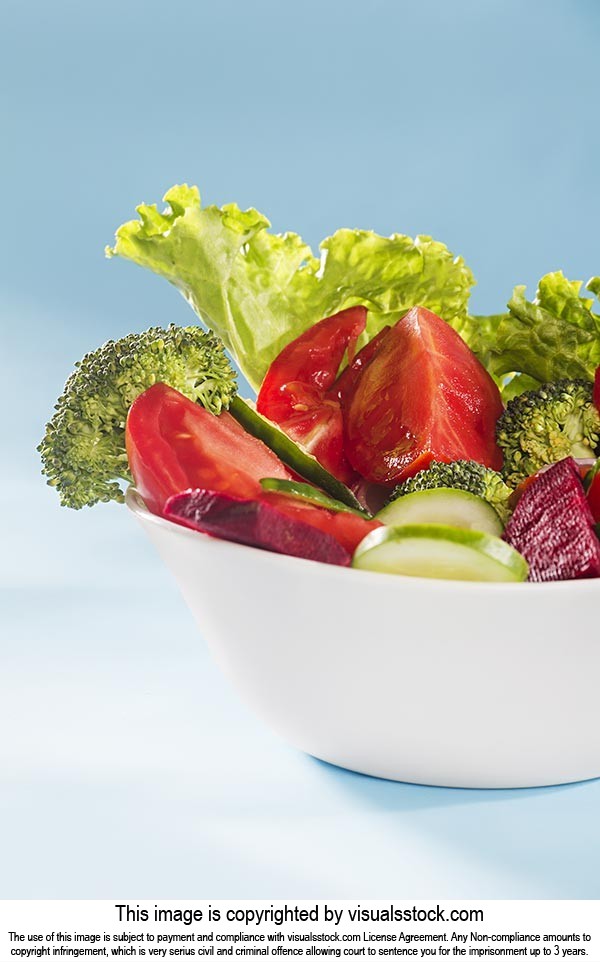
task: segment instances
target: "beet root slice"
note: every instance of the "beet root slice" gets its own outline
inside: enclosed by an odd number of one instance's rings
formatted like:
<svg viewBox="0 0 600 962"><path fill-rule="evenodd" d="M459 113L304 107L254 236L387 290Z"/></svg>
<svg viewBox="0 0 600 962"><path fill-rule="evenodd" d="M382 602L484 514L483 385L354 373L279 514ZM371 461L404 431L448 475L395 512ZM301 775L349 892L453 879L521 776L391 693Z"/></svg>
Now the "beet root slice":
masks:
<svg viewBox="0 0 600 962"><path fill-rule="evenodd" d="M204 489L191 489L168 498L163 513L165 517L186 526L221 539L265 549L274 552L340 566L350 566L351 555L332 535L319 530L305 522L289 517L270 505L254 500L243 499Z"/></svg>
<svg viewBox="0 0 600 962"><path fill-rule="evenodd" d="M587 502L577 465L573 458L566 458L540 473L525 489L504 532L503 538L523 555L529 564L529 580L539 582L600 577L600 542L594 531L594 520Z"/></svg>

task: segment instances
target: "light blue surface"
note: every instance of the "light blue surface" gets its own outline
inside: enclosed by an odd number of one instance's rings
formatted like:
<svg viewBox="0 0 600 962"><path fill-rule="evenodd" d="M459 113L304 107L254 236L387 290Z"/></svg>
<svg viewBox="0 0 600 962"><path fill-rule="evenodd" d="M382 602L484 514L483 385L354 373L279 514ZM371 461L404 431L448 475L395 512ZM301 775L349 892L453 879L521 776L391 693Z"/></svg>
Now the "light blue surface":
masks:
<svg viewBox="0 0 600 962"><path fill-rule="evenodd" d="M2 394L2 668L0 678L0 897L473 897L600 897L600 782L540 790L494 792L443 790L381 782L332 768L291 750L248 714L216 670L169 576L124 510L116 506L68 513L39 478L35 444L73 360L102 340L159 321L189 321L189 309L169 286L125 263L103 261L102 247L137 202L157 200L174 181L197 181L207 201L234 200L266 211L277 229L298 229L312 244L341 225L434 234L464 255L478 278L474 310L499 311L516 282L534 283L543 271L559 268L583 280L600 269L597 234L600 194L597 181L600 6L591 2L345 2L159 3L38 4L8 0L3 7L3 196L1 309L3 357Z"/></svg>

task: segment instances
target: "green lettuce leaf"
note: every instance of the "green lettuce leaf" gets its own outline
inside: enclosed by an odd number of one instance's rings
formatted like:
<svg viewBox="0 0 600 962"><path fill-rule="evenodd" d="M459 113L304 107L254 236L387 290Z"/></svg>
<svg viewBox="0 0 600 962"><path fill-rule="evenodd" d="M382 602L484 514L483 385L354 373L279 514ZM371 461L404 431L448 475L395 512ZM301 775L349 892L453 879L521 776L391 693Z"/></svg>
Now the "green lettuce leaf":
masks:
<svg viewBox="0 0 600 962"><path fill-rule="evenodd" d="M596 367L600 364L600 317L592 312L594 298L581 296L581 282L568 280L560 271L545 275L540 281L534 302L527 301L524 286L517 286L508 305L509 313L487 316L465 316L455 327L498 384L506 401L523 392L538 387L542 383L564 378L593 378ZM594 277L588 282L587 290L593 294L600 295L600 278Z"/></svg>
<svg viewBox="0 0 600 962"><path fill-rule="evenodd" d="M471 272L462 259L453 255L445 245L425 235L419 235L415 239L397 234L387 238L368 231L341 229L320 244L322 270L319 289L321 317L355 304L363 304L368 308L367 333L370 338L386 325L393 323L412 306L421 305L444 317L453 326L459 323L466 313L471 288L475 282Z"/></svg>
<svg viewBox="0 0 600 962"><path fill-rule="evenodd" d="M580 295L581 281L569 281L560 271L547 274L540 280L535 300L531 302L526 299L524 286L517 286L508 305L510 313L502 317L496 328L491 362L495 374L519 371L539 382L547 382L563 378L593 378L596 367L600 364L600 316L592 312L593 299ZM586 288L596 295L600 289L600 278L592 278Z"/></svg>
<svg viewBox="0 0 600 962"><path fill-rule="evenodd" d="M242 211L235 205L201 207L198 189L186 185L173 187L163 198L169 207L161 214L155 205L138 206L139 220L130 221L118 229L114 247L105 249L108 256L122 256L163 276L179 289L204 323L221 337L250 383L257 388L268 367L283 347L316 321L335 312L360 303L368 307L367 336L371 336L415 304L426 306L457 326L467 313L468 298L475 279L461 257L456 257L442 244L424 235L413 239L399 234L384 238L372 232L341 229L321 243L318 259L297 234L276 235L269 232L270 222L254 209Z"/></svg>

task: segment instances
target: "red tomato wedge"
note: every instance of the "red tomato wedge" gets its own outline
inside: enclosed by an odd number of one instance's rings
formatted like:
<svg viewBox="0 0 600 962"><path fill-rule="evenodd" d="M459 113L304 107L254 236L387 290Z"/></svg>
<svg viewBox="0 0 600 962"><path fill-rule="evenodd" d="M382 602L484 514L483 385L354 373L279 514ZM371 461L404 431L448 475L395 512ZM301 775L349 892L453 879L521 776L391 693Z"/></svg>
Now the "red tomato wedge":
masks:
<svg viewBox="0 0 600 962"><path fill-rule="evenodd" d="M163 512L167 518L217 537L289 555L308 558L334 564L348 565L358 544L374 528L380 526L380 522L367 520L349 512L337 512L299 501L283 494L265 492L257 499L247 499L201 489L189 489L169 499Z"/></svg>
<svg viewBox="0 0 600 962"><path fill-rule="evenodd" d="M265 477L292 478L291 474L275 454L264 444L250 435L225 411L217 417L165 384L157 383L141 394L130 408L126 428L126 444L129 463L136 486L148 508L155 513L161 514L167 498L189 488L203 488L239 497L255 498L261 494L260 479Z"/></svg>
<svg viewBox="0 0 600 962"><path fill-rule="evenodd" d="M256 405L259 413L276 423L294 440L304 446L327 470L346 483L350 483L355 477L346 460L343 449L343 428L340 404L334 385L340 366L346 352L352 356L357 339L365 328L367 309L358 305L340 312L317 323L285 347L270 366L259 392Z"/></svg>
<svg viewBox="0 0 600 962"><path fill-rule="evenodd" d="M280 513L298 521L304 522L326 534L331 535L352 555L357 546L370 531L381 526L381 522L371 519L362 518L358 515L341 511L331 511L276 492L263 492L260 501L277 509Z"/></svg>
<svg viewBox="0 0 600 962"><path fill-rule="evenodd" d="M352 394L363 370L370 362L380 348L382 341L390 331L390 327L386 326L370 341L361 349L348 366L337 379L335 386L336 395L341 403Z"/></svg>
<svg viewBox="0 0 600 962"><path fill-rule="evenodd" d="M348 375L347 387L341 385L345 435L345 453L352 467L370 481L391 486L428 466L432 459L449 462L458 459L471 459L498 470L502 464L502 454L495 441L495 423L503 409L500 393L493 380L457 333L441 319L428 310L417 306L380 336L377 348L362 366L358 354L353 366L359 365L358 376Z"/></svg>
<svg viewBox="0 0 600 962"><path fill-rule="evenodd" d="M590 488L587 493L587 500L595 522L600 524L600 473L593 478Z"/></svg>

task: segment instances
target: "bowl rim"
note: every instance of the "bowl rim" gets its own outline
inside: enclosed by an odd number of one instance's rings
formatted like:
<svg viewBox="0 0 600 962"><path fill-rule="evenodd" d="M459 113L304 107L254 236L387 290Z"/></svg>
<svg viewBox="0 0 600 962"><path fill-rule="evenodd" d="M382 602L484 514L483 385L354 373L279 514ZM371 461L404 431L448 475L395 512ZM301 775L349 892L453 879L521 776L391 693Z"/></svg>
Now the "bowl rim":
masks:
<svg viewBox="0 0 600 962"><path fill-rule="evenodd" d="M250 553L249 557L274 562L293 572L298 570L298 566L312 570L318 565L318 570L327 569L327 577L346 579L350 578L355 587L359 581L372 583L401 585L412 588L418 587L442 593L449 590L453 592L486 591L521 595L535 593L575 591L579 594L600 592L600 578L575 579L549 582L507 582L463 581L447 579L425 578L415 576L376 572L330 564L326 564L264 550L260 548L210 536L159 516L150 511L134 485L129 485L125 494L125 505L137 517L172 535L213 545L215 550L232 550Z"/></svg>

